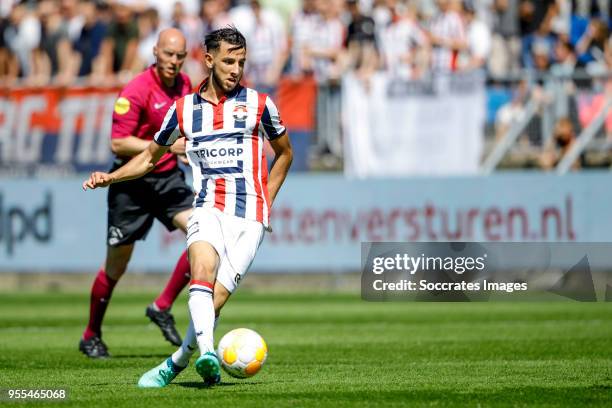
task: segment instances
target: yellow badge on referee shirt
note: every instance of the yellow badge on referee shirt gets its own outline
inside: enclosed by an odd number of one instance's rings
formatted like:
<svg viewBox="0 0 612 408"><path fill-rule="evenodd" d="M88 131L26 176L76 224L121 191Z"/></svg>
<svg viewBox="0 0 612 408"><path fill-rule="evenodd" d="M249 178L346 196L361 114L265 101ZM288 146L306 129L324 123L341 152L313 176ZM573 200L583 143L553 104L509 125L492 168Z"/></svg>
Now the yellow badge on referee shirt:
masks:
<svg viewBox="0 0 612 408"><path fill-rule="evenodd" d="M114 110L117 114L122 115L126 114L130 109L130 102L127 98L123 97L119 97L116 101L114 106Z"/></svg>

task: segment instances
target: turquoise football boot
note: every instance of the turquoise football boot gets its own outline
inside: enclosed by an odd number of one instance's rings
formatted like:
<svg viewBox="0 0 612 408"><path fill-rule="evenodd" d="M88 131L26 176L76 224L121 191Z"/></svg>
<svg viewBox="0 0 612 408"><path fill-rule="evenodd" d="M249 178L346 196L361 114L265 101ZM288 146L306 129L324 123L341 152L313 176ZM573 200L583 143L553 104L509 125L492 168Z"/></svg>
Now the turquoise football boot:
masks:
<svg viewBox="0 0 612 408"><path fill-rule="evenodd" d="M202 378L204 382L207 386L211 386L220 383L221 379L220 371L221 371L220 365L216 355L211 352L207 352L196 360L195 364L196 370Z"/></svg>
<svg viewBox="0 0 612 408"><path fill-rule="evenodd" d="M161 364L142 375L138 382L138 387L143 388L161 388L167 386L184 368L179 367L172 362L171 357L167 358L169 359L164 360Z"/></svg>

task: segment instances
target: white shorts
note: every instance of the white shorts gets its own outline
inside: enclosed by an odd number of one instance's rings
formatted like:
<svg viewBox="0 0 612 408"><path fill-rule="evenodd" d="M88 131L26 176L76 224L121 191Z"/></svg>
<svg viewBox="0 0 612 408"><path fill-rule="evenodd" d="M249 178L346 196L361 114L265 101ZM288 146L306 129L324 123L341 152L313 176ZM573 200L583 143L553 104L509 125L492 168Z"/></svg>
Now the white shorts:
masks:
<svg viewBox="0 0 612 408"><path fill-rule="evenodd" d="M204 241L210 243L218 253L220 261L217 273L217 280L232 294L239 283L245 276L264 237L264 228L262 224L256 221L244 219L223 213L216 208L198 207L192 213L187 224L187 246L199 241Z"/></svg>

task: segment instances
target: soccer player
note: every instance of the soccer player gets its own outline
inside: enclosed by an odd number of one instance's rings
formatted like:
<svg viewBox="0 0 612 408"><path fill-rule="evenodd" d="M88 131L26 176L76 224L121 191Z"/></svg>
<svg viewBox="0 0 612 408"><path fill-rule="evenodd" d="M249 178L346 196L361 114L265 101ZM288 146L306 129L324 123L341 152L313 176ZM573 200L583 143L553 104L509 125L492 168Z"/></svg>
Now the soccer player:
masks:
<svg viewBox="0 0 612 408"><path fill-rule="evenodd" d="M156 217L169 230L179 228L186 232L187 221L190 214L194 196L177 164L177 154L185 154L184 138L169 146L169 152L157 158L156 164L147 177L113 186L108 190L108 215L107 252L105 264L99 271L91 288L90 313L89 321L79 344L79 350L89 357L96 358L110 357L107 348L101 337L101 324L114 287L126 269L134 248L135 241L144 239ZM116 156L114 170L134 156L145 150L162 123L166 113L175 100L191 92L191 84L188 77L180 71L186 56L186 40L179 30L168 29L161 32L153 51L157 62L137 76L124 87L114 105L111 147ZM186 253L182 253L167 285L161 294L146 310L146 315L160 328L165 339L175 345L181 345L181 339L176 330L170 307L190 278L190 269Z"/></svg>
<svg viewBox="0 0 612 408"><path fill-rule="evenodd" d="M169 110L159 131L148 148L125 165L111 173L94 172L83 184L83 189L100 187L140 177L152 169L160 158L179 137L185 136L187 156L194 173L194 187L197 192L193 213L188 224L187 243L192 275L189 291L190 324L181 347L158 366L144 374L139 381L140 387L162 387L168 385L188 363L197 346L201 353L195 364L196 370L208 386L220 382L220 365L214 352L213 333L220 311L245 275L269 226L270 209L290 167L292 154L290 142L275 105L267 95L240 85L246 58L246 43L242 34L232 26L211 32L205 39L206 51L204 62L211 73L209 78L202 83L197 92L177 100ZM268 138L275 153L275 160L269 175L263 149L264 137Z"/></svg>

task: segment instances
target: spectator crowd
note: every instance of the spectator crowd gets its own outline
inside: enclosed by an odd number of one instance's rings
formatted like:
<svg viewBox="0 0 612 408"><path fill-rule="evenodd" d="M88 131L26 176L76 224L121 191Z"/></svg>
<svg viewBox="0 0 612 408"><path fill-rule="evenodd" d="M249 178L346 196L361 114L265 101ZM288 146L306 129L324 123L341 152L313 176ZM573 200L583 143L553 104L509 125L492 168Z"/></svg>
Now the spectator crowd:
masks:
<svg viewBox="0 0 612 408"><path fill-rule="evenodd" d="M336 81L345 70L352 70L364 77L381 68L402 78L419 78L433 71L451 72L477 68L485 68L491 78L499 78L518 74L522 70L572 72L576 69L605 70L612 60L609 42L610 0L277 0L99 0L95 1L65 0L4 0L0 9L0 77L5 87L17 83L26 85L71 84L77 81L99 84L123 83L153 62L152 47L160 30L171 26L180 28L188 38L189 58L185 69L196 80L205 75L201 68L202 39L207 32L228 25L234 25L244 32L250 44L247 78L255 86L274 88L282 74L297 76L313 73L318 82Z"/></svg>
<svg viewBox="0 0 612 408"><path fill-rule="evenodd" d="M320 151L342 156L337 118L340 108L339 80L348 70L364 80L380 69L401 79L422 79L435 72L450 73L482 69L493 83L511 78L523 78L525 72L536 78L544 74L571 75L582 73L588 76L607 72L612 65L612 50L609 32L612 0L179 0L20 0L3 0L0 4L0 84L5 88L20 86L122 85L153 62L152 48L160 31L167 27L180 28L187 38L188 56L183 68L195 84L207 75L202 64L203 38L208 32L232 24L244 33L249 46L249 56L245 74L246 83L263 91L274 92L282 76L298 79L312 76L319 86L318 139ZM498 115L500 128L506 130L520 113L526 97L525 87L514 82L514 95Z"/></svg>

